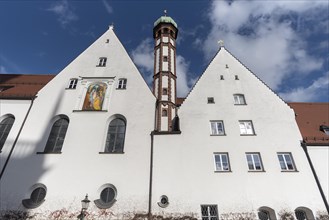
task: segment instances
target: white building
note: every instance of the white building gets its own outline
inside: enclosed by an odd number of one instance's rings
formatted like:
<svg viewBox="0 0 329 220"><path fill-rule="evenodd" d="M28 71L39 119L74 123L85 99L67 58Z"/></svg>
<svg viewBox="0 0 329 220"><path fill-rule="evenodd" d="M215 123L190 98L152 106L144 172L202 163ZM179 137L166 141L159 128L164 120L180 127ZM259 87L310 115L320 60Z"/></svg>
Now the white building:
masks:
<svg viewBox="0 0 329 220"><path fill-rule="evenodd" d="M2 148L1 158L10 158L1 177L1 210L27 210L40 218L53 218L56 214L74 218L81 208L80 201L88 193L91 204L88 210L96 219L129 219L135 215L192 216L198 219L229 219L239 214L255 219L278 219L282 210L291 211L300 220L314 220L317 212L326 209L311 170L300 143L302 138L295 120L294 111L249 70L222 46L182 104L178 101L176 91L176 52L177 25L172 18L163 15L155 22L154 29L155 49L153 94L116 36L112 27L41 89L34 100L21 132L17 135L19 127L28 109L28 104L18 112L16 105L19 101L11 100L8 110L0 112L0 126L4 127L4 120L10 115L20 118L19 125L15 122ZM1 99L1 108L6 105ZM11 155L6 154L12 149Z"/></svg>

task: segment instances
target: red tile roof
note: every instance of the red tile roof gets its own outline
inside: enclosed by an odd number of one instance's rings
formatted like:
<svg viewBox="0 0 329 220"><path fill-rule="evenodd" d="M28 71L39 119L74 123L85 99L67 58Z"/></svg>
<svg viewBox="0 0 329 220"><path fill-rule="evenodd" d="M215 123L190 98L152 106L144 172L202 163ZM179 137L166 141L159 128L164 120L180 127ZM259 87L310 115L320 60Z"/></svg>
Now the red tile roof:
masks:
<svg viewBox="0 0 329 220"><path fill-rule="evenodd" d="M31 75L9 74L0 74L0 99L30 99L34 97L35 97L39 90L45 86L49 81L55 77L55 75Z"/></svg>
<svg viewBox="0 0 329 220"><path fill-rule="evenodd" d="M314 145L329 145L329 135L325 134L324 132L319 129L321 125L329 126L329 103L288 103L289 106L295 110L296 116L296 120L298 125L304 141L309 144Z"/></svg>

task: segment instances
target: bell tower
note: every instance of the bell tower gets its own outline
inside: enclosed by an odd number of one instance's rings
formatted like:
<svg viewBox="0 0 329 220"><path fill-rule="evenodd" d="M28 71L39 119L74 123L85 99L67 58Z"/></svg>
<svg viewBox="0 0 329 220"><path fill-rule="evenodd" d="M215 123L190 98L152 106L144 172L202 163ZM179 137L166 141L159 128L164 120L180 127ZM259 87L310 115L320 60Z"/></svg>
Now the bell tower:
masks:
<svg viewBox="0 0 329 220"><path fill-rule="evenodd" d="M153 88L153 92L157 99L156 108L156 126L155 130L160 132L162 131L167 132L171 132L175 130L173 121L177 113L176 104L176 40L178 31L176 22L172 18L167 15L165 9L165 15L156 20L154 24L153 32L153 36L155 41L154 52L154 65Z"/></svg>

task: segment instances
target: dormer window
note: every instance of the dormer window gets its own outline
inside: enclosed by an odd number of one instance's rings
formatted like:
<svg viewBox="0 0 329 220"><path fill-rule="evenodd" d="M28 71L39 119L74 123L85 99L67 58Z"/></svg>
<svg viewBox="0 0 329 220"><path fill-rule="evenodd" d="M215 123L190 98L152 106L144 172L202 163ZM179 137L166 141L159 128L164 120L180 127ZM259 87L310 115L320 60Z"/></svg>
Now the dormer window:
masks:
<svg viewBox="0 0 329 220"><path fill-rule="evenodd" d="M79 79L74 78L72 79L70 79L68 87L68 89L76 89L77 84L78 80Z"/></svg>
<svg viewBox="0 0 329 220"><path fill-rule="evenodd" d="M322 131L327 135L329 135L329 126L323 125L320 126L320 131Z"/></svg>
<svg viewBox="0 0 329 220"><path fill-rule="evenodd" d="M127 79L125 78L121 78L120 80L119 78L117 89L126 89L127 81Z"/></svg>
<svg viewBox="0 0 329 220"><path fill-rule="evenodd" d="M105 67L106 66L107 58L105 57L100 57L99 60L99 64L96 66L101 67Z"/></svg>

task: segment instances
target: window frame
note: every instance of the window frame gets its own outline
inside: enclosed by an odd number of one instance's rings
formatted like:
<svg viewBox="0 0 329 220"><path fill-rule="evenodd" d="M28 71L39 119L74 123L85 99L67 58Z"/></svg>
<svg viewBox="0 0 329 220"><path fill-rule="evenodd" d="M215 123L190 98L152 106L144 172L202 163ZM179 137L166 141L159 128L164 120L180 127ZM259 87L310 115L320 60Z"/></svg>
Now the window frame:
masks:
<svg viewBox="0 0 329 220"><path fill-rule="evenodd" d="M280 169L281 167L281 172L296 172L298 171L296 166L291 152L277 152L277 157L279 161ZM288 155L290 158L291 164L293 167L293 169L289 169L289 167L286 160L286 155ZM282 163L280 162L284 162L284 164L286 168L285 170L282 166ZM283 160L284 161L281 161L279 156L282 156ZM284 154L285 156L283 156Z"/></svg>
<svg viewBox="0 0 329 220"><path fill-rule="evenodd" d="M127 78L120 78L118 81L117 89L121 90L125 90L127 87Z"/></svg>
<svg viewBox="0 0 329 220"><path fill-rule="evenodd" d="M239 126L240 132L240 136L252 136L256 135L252 120L239 120ZM246 133L242 133L241 126L242 122L244 126L244 128L246 131ZM250 123L251 127L251 129L248 129L247 130L246 123ZM248 133L248 130L250 130L253 132L249 133Z"/></svg>
<svg viewBox="0 0 329 220"><path fill-rule="evenodd" d="M224 124L223 120L211 120L210 123L210 135L213 136L224 136L226 135L225 130ZM222 128L222 133L219 133L218 127L217 124L221 124ZM216 131L214 134L213 129L213 123L216 123L215 129L216 127Z"/></svg>
<svg viewBox="0 0 329 220"><path fill-rule="evenodd" d="M215 173L216 172L231 172L231 169L229 156L228 152L216 152L213 154L214 160ZM227 157L226 158L227 164L228 169L226 171L224 168L223 156ZM217 169L217 163L220 163L221 170ZM216 156L219 156L220 160L221 161L216 161Z"/></svg>
<svg viewBox="0 0 329 220"><path fill-rule="evenodd" d="M243 94L233 94L234 105L247 105L246 98L245 100L245 95Z"/></svg>
<svg viewBox="0 0 329 220"><path fill-rule="evenodd" d="M68 85L67 89L72 89L72 90L76 89L78 81L78 78L71 78Z"/></svg>
<svg viewBox="0 0 329 220"><path fill-rule="evenodd" d="M117 118L113 118L109 123L107 127L107 130L105 142L104 152L100 152L100 153L107 154L123 154L124 152L125 139L126 137L127 124L125 119L120 117L115 117ZM116 148L117 140L119 135L123 135L121 143L122 145L122 149L118 150ZM112 121L114 124L115 120L119 120L123 122L123 125L119 125L118 124L112 125L111 126ZM113 146L110 146L111 142L111 134L113 138L113 134L114 135L114 139ZM122 130L122 128L124 125L124 130L123 132L119 132L120 126ZM115 132L114 133L110 133L114 126L115 130Z"/></svg>
<svg viewBox="0 0 329 220"><path fill-rule="evenodd" d="M37 152L37 154L58 154L62 153L62 151L64 144L66 135L68 130L69 124L69 119L67 116L63 116L63 115L53 121L47 140L47 141L45 145L44 150L43 152ZM55 124L59 122L60 120L61 122L61 124L59 126L58 131L54 134L56 130ZM51 141L50 143L51 138L55 138L54 144L52 145L50 145ZM61 144L59 148L56 146L59 140L63 142ZM67 124L63 124L63 123L65 120ZM63 129L65 129L65 130L62 134ZM65 127L66 125L66 129Z"/></svg>
<svg viewBox="0 0 329 220"><path fill-rule="evenodd" d="M105 67L107 62L107 57L99 57L99 62L97 66L98 67Z"/></svg>
<svg viewBox="0 0 329 220"><path fill-rule="evenodd" d="M3 126L4 127L2 132L0 134L0 153L1 153L3 148L5 145L9 135L15 122L15 117L12 115L6 115L0 122L0 128L1 130ZM7 122L9 121L10 123Z"/></svg>
<svg viewBox="0 0 329 220"><path fill-rule="evenodd" d="M248 167L248 171L251 172L263 172L265 171L264 168L261 156L259 152L246 152L248 153L244 153L246 154L246 158ZM258 158L259 164L260 165L260 169L257 169L257 168L255 160L255 156L259 157ZM248 158L248 156L251 156L252 168L252 170L249 165L250 165Z"/></svg>
<svg viewBox="0 0 329 220"><path fill-rule="evenodd" d="M117 191L116 187L114 185L107 183L108 184L104 184L98 191L99 191L99 198L95 200L94 201L95 205L100 209L107 209L112 207L117 200L116 200L118 192ZM114 193L114 196L112 200L108 202L104 202L102 198L102 194L104 190L108 189L108 188L112 189Z"/></svg>
<svg viewBox="0 0 329 220"><path fill-rule="evenodd" d="M202 204L201 207L201 219L204 220L219 220L218 211L218 205L212 204ZM211 211L210 210L211 208L215 209L215 215L211 215ZM207 208L207 212L206 215L202 215L204 214L203 210L205 209L203 208Z"/></svg>
<svg viewBox="0 0 329 220"><path fill-rule="evenodd" d="M207 97L207 104L215 104L215 102L214 97Z"/></svg>
<svg viewBox="0 0 329 220"><path fill-rule="evenodd" d="M30 193L30 197L28 199L24 199L22 200L22 204L25 208L29 209L33 209L38 207L41 206L44 202L47 195L47 188L44 184L38 183L31 187ZM40 192L36 193L38 194L38 197L37 198L41 200L39 201L33 201L32 197L36 190L38 190L39 189L44 191L44 193L43 197L41 197L42 199L39 198L40 194Z"/></svg>

